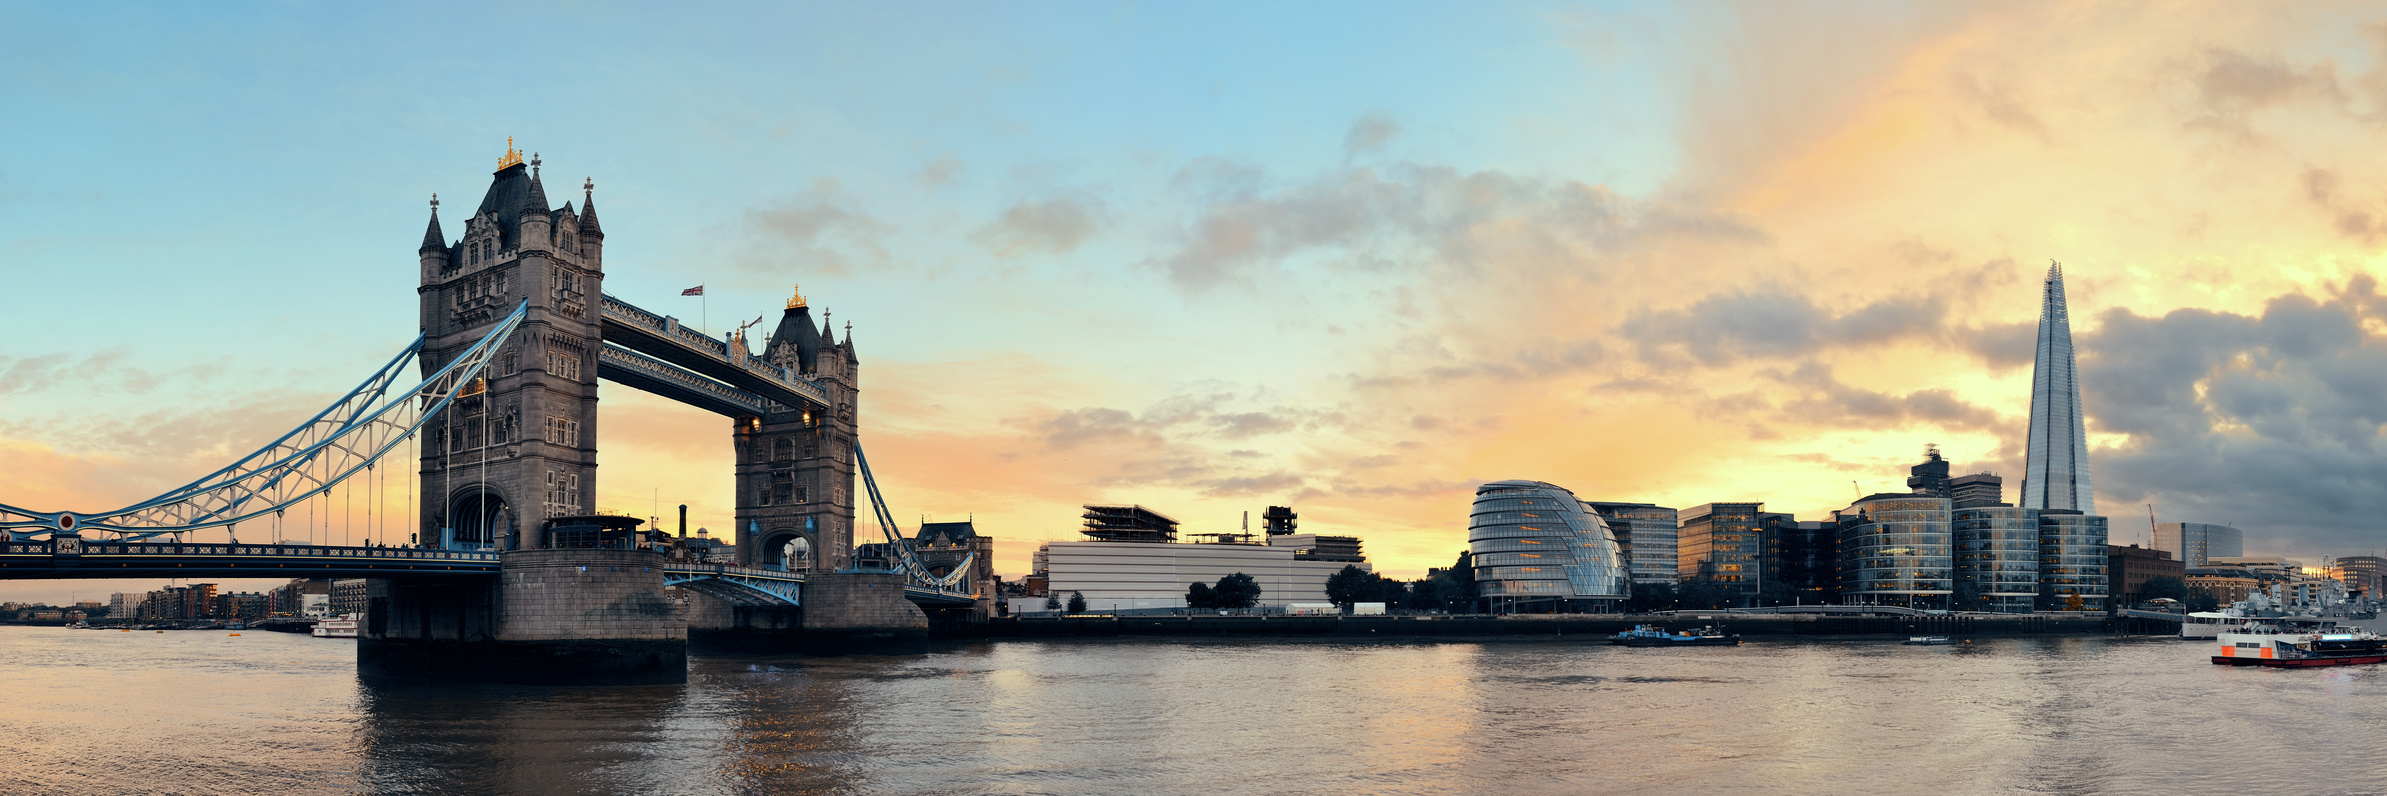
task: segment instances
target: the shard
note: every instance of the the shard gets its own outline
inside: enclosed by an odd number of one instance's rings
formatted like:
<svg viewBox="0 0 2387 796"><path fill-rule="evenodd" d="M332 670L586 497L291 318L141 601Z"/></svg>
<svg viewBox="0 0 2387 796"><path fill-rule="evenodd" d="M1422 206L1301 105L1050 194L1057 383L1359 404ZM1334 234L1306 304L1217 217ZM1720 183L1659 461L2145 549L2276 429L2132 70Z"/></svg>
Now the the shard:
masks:
<svg viewBox="0 0 2387 796"><path fill-rule="evenodd" d="M2039 322L2025 473L2020 507L2038 509L2071 509L2095 515L2081 397L2060 264L2051 264L2043 285L2042 311Z"/></svg>

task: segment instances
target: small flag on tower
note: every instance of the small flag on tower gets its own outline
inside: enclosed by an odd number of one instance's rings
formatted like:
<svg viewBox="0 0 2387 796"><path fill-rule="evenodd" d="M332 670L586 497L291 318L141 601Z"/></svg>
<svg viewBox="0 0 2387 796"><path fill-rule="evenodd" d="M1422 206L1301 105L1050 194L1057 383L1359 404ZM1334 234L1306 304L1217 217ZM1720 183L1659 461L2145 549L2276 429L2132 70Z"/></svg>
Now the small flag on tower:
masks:
<svg viewBox="0 0 2387 796"><path fill-rule="evenodd" d="M703 285L693 287L683 290L681 296L701 296L705 295L705 289Z"/></svg>

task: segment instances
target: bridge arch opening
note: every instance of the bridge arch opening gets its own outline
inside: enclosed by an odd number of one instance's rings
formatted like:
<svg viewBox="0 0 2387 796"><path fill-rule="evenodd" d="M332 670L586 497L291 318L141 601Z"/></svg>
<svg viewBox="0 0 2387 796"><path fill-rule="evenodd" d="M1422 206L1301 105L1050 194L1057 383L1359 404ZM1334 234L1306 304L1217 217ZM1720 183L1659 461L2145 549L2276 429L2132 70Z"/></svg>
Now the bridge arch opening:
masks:
<svg viewBox="0 0 2387 796"><path fill-rule="evenodd" d="M797 530L784 528L771 530L764 537L761 545L763 566L768 569L791 572L807 572L812 570L816 562L814 543L808 536Z"/></svg>
<svg viewBox="0 0 2387 796"><path fill-rule="evenodd" d="M441 541L450 548L463 549L508 548L514 534L515 516L510 504L501 496L486 488L476 488L452 498L448 528L452 529L452 536Z"/></svg>

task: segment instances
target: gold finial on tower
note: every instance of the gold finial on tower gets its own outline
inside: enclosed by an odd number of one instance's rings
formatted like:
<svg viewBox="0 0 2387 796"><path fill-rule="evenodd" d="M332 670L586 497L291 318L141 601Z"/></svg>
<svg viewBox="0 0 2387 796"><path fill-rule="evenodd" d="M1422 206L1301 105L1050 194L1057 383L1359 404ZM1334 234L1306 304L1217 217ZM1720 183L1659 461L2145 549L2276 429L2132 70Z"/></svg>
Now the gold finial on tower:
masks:
<svg viewBox="0 0 2387 796"><path fill-rule="evenodd" d="M498 166L500 170L516 165L520 165L523 161L520 152L514 147L514 139L509 135L506 154L500 159Z"/></svg>
<svg viewBox="0 0 2387 796"><path fill-rule="evenodd" d="M794 292L792 296L785 304L785 309L793 309L807 307L808 305L805 299L800 295L800 286L794 286Z"/></svg>

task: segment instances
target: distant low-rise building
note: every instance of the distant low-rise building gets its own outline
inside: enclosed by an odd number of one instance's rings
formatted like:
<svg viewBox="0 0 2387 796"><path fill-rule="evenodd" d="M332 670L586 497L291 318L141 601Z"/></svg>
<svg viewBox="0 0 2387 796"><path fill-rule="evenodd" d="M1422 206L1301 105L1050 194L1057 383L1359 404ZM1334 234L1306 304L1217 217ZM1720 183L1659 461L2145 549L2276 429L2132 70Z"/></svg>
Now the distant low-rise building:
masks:
<svg viewBox="0 0 2387 796"><path fill-rule="evenodd" d="M2112 591L2121 601L2121 605L2132 605L2150 598L2143 589L2147 581L2157 577L2168 577L2185 583L2186 569L2184 562L2174 559L2171 552L2152 548L2142 548L2134 544L2126 546L2107 546L2108 572Z"/></svg>

